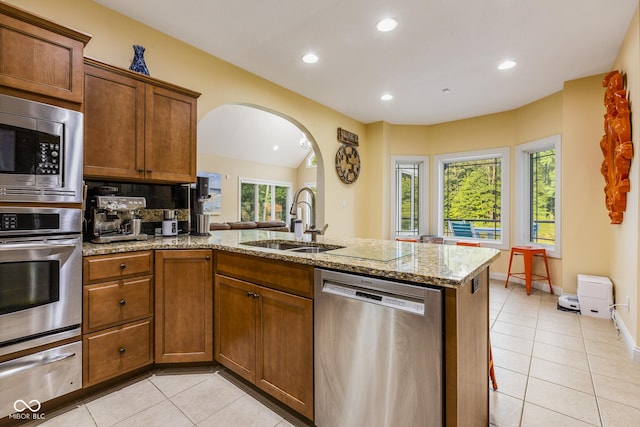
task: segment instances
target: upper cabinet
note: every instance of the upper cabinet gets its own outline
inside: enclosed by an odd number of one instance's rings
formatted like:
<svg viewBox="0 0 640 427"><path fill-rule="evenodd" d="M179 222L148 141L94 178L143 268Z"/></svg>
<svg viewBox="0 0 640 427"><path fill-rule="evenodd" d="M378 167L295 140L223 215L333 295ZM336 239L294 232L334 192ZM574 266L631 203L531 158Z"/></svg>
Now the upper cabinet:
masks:
<svg viewBox="0 0 640 427"><path fill-rule="evenodd" d="M166 183L187 183L196 181L196 149L197 99L200 94L141 74L115 67L87 58L85 62L85 93L84 102L85 122L84 174L85 178Z"/></svg>
<svg viewBox="0 0 640 427"><path fill-rule="evenodd" d="M90 39L90 36L59 25L0 1L0 91L5 94L27 98L78 110L83 100L83 53L84 47Z"/></svg>

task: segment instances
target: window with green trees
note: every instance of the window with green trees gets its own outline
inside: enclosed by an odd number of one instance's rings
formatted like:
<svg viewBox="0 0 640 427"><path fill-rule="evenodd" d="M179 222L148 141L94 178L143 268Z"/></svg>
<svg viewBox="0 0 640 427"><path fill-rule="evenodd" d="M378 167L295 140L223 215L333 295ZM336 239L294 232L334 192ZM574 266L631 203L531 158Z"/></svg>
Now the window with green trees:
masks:
<svg viewBox="0 0 640 427"><path fill-rule="evenodd" d="M442 225L446 236L450 231L448 225L450 221L461 221L473 224L474 237L495 240L500 240L501 198L502 167L500 158L494 158L457 161L444 163L443 207L445 224Z"/></svg>
<svg viewBox="0 0 640 427"><path fill-rule="evenodd" d="M529 219L528 223L530 242L548 245L554 245L556 238L555 214L556 202L556 175L555 171L556 159L556 150L553 148L528 153L529 161Z"/></svg>
<svg viewBox="0 0 640 427"><path fill-rule="evenodd" d="M288 184L278 184L245 180L241 180L240 185L240 221L265 221L276 220L287 221L288 208L287 207L290 203L291 186Z"/></svg>
<svg viewBox="0 0 640 427"><path fill-rule="evenodd" d="M438 169L438 234L446 237L479 239L496 248L505 248L509 241L509 194L510 148L496 148L469 152L439 155L435 158ZM470 230L460 234L463 223L469 225ZM457 228L458 235L453 233L452 228Z"/></svg>
<svg viewBox="0 0 640 427"><path fill-rule="evenodd" d="M415 163L396 163L396 193L397 197L396 206L397 211L396 218L396 235L412 235L416 236L419 235L419 229L420 211L419 207L420 199L419 195L420 185L420 179L419 165Z"/></svg>

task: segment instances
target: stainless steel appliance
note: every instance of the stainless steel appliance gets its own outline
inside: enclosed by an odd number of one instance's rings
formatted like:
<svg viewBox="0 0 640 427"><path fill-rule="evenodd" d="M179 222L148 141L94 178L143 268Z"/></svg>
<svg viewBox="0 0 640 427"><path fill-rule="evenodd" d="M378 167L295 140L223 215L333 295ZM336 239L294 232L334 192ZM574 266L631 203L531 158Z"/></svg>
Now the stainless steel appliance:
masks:
<svg viewBox="0 0 640 427"><path fill-rule="evenodd" d="M82 201L83 122L83 115L79 112L6 95L0 95L0 202L39 202L78 203Z"/></svg>
<svg viewBox="0 0 640 427"><path fill-rule="evenodd" d="M0 356L2 356L75 337L79 340L0 363L0 417L27 414L35 419L42 402L82 388L82 343L80 339L82 315L82 241L81 237L82 213L80 209L53 208L0 207Z"/></svg>
<svg viewBox="0 0 640 427"><path fill-rule="evenodd" d="M443 426L443 368L442 293L440 289L421 287L356 275L316 269L315 276L314 323L315 423L318 427L383 426Z"/></svg>
<svg viewBox="0 0 640 427"><path fill-rule="evenodd" d="M204 236L209 235L210 215L205 212L205 203L211 198L211 194L209 192L209 177L198 176L196 185L191 190L190 198L191 202L191 216L190 220L191 224L191 230L190 234L195 235Z"/></svg>
<svg viewBox="0 0 640 427"><path fill-rule="evenodd" d="M82 214L80 209L69 209L8 207L0 207L0 356L79 335L82 316L82 253L81 228Z"/></svg>
<svg viewBox="0 0 640 427"><path fill-rule="evenodd" d="M41 404L46 401L71 392L80 389L82 385L82 341L78 341L68 344L0 363L0 416L23 421L36 418L40 411ZM26 419L20 417L26 415Z"/></svg>
<svg viewBox="0 0 640 427"><path fill-rule="evenodd" d="M118 241L141 240L145 240L148 238L147 234L140 233L140 226L139 222L140 210L146 208L146 199L142 197L108 196L95 196L90 200L89 211L89 232L91 242L98 243L109 243Z"/></svg>

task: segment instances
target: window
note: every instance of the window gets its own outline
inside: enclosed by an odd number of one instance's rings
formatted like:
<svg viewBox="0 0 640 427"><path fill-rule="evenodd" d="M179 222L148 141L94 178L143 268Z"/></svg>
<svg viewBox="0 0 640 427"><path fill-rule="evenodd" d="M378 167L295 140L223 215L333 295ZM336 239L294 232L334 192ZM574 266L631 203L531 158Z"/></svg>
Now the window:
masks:
<svg viewBox="0 0 640 427"><path fill-rule="evenodd" d="M276 183L240 178L240 221L262 221L279 220L288 222L289 218L288 207L291 202L291 185L288 183Z"/></svg>
<svg viewBox="0 0 640 427"><path fill-rule="evenodd" d="M516 244L530 244L545 247L549 256L560 256L560 135L538 140L516 147L517 168L516 173L516 216L517 220L515 225L516 239Z"/></svg>
<svg viewBox="0 0 640 427"><path fill-rule="evenodd" d="M315 153L312 149L311 151L308 156L307 156L305 161L307 169L308 168L312 168L317 167L317 158Z"/></svg>
<svg viewBox="0 0 640 427"><path fill-rule="evenodd" d="M426 212L428 212L427 203L427 198L424 194L425 189L428 188L427 171L428 158L415 156L409 157L394 157L392 159L393 176L391 196L393 201L392 206L392 236L399 237L417 237L427 232L428 219Z"/></svg>
<svg viewBox="0 0 640 427"><path fill-rule="evenodd" d="M497 248L507 248L509 241L509 178L510 172L508 148L436 156L436 162L438 169L438 234L449 238L465 240L478 240Z"/></svg>

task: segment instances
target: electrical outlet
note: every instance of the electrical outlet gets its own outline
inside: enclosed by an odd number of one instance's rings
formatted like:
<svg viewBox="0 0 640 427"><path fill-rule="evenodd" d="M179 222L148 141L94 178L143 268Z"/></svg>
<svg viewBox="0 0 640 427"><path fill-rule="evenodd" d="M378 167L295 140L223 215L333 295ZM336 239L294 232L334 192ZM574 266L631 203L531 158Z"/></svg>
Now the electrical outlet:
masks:
<svg viewBox="0 0 640 427"><path fill-rule="evenodd" d="M630 311L630 298L628 295L626 298L626 303L627 313L631 312Z"/></svg>

